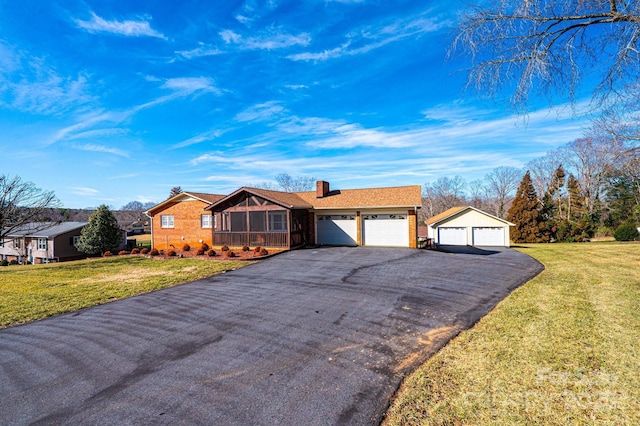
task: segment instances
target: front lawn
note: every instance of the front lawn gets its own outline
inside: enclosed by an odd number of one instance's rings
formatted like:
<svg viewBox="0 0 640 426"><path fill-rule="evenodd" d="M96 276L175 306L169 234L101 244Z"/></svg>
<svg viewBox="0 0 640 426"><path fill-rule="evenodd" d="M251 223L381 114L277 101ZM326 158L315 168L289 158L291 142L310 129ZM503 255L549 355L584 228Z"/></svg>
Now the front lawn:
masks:
<svg viewBox="0 0 640 426"><path fill-rule="evenodd" d="M386 425L436 425L539 424L566 425L599 424L640 425L640 243L583 243L530 245L517 248L542 262L546 268L538 277L516 290L473 328L461 334L407 378L387 414Z"/></svg>
<svg viewBox="0 0 640 426"><path fill-rule="evenodd" d="M87 307L195 280L247 265L247 262L213 261L198 259L175 259L163 260L132 256L126 256L46 265L11 266L0 268L0 327L5 327Z"/></svg>

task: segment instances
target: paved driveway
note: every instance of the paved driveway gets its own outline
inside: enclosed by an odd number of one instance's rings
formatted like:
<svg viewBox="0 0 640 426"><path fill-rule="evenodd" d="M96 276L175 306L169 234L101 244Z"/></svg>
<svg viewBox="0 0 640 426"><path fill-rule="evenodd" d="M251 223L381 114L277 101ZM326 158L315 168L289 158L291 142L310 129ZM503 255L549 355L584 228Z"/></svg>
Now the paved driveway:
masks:
<svg viewBox="0 0 640 426"><path fill-rule="evenodd" d="M402 249L359 248L306 249L282 254L264 262L196 282L0 331L0 418L3 424L160 424L289 425L378 424L402 378L461 330L470 327L513 289L541 271L541 264L513 250L497 249L487 253L447 253Z"/></svg>

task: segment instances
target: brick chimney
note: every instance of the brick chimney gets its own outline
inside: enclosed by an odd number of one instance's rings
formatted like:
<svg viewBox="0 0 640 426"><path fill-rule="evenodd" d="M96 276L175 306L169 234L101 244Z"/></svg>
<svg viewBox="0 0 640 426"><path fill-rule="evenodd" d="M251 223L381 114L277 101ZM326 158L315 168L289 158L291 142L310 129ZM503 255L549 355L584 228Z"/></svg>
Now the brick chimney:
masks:
<svg viewBox="0 0 640 426"><path fill-rule="evenodd" d="M330 191L329 183L325 181L317 181L316 184L316 197L318 198L322 198L326 196L327 196Z"/></svg>

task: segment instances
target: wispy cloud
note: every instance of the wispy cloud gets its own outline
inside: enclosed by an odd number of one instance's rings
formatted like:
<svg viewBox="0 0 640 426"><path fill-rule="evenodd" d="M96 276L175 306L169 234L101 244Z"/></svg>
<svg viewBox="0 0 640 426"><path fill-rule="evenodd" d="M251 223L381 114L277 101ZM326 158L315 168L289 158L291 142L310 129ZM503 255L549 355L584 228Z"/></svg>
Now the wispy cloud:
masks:
<svg viewBox="0 0 640 426"><path fill-rule="evenodd" d="M231 45L237 45L240 49L251 50L272 50L289 48L295 46L307 46L311 41L311 36L307 33L303 33L295 35L286 33L280 29L274 29L272 28L254 37L245 37L231 30L222 30L219 34L224 42Z"/></svg>
<svg viewBox="0 0 640 426"><path fill-rule="evenodd" d="M210 130L192 137L176 144L171 147L171 149L177 149L186 147L208 141L218 138L224 134L224 130L215 129Z"/></svg>
<svg viewBox="0 0 640 426"><path fill-rule="evenodd" d="M174 90L181 95L187 95L199 92L211 92L219 95L223 92L216 86L214 80L208 77L188 77L186 78L174 78L168 79L162 84L161 88Z"/></svg>
<svg viewBox="0 0 640 426"><path fill-rule="evenodd" d="M316 52L304 52L288 55L287 58L293 61L324 61L345 56L352 56L364 54L395 42L411 37L417 36L428 33L436 32L449 25L449 21L442 21L437 18L432 18L418 17L420 18L400 19L390 23L374 27L364 27L346 35L347 40L340 45L331 49L327 49Z"/></svg>
<svg viewBox="0 0 640 426"><path fill-rule="evenodd" d="M199 46L193 49L187 50L176 51L175 53L187 59L191 59L195 58L213 56L218 55L224 53L223 51L214 46L205 44L203 43L199 43Z"/></svg>
<svg viewBox="0 0 640 426"><path fill-rule="evenodd" d="M101 192L97 190L92 188L86 187L72 187L68 189L70 190L70 192L76 195L85 196L93 196L97 195Z"/></svg>
<svg viewBox="0 0 640 426"><path fill-rule="evenodd" d="M108 147L103 145L89 144L84 145L73 145L73 148L80 150L94 152L104 153L116 155L116 156L129 157L129 153L116 148Z"/></svg>
<svg viewBox="0 0 640 426"><path fill-rule="evenodd" d="M167 40L167 37L152 28L150 24L150 18L146 16L140 18L140 20L127 20L123 21L111 20L107 20L99 16L91 11L91 20L86 20L74 19L74 21L79 28L91 33L106 33L129 37L152 37Z"/></svg>
<svg viewBox="0 0 640 426"><path fill-rule="evenodd" d="M260 104L254 105L239 113L235 116L235 120L240 122L261 121L270 121L280 117L287 111L280 101L270 101Z"/></svg>

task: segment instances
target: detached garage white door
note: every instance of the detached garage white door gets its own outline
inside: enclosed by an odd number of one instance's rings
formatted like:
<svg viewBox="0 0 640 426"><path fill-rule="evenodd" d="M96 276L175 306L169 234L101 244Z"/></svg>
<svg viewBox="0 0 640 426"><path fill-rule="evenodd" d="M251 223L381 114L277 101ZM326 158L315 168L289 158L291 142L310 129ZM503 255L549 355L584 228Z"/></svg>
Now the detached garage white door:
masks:
<svg viewBox="0 0 640 426"><path fill-rule="evenodd" d="M504 237L504 229L501 227L475 227L472 229L473 241L473 246L505 246Z"/></svg>
<svg viewBox="0 0 640 426"><path fill-rule="evenodd" d="M317 218L317 240L318 244L335 245L357 245L357 225L356 214L352 215L319 215Z"/></svg>
<svg viewBox="0 0 640 426"><path fill-rule="evenodd" d="M370 246L382 246L409 247L409 228L407 214L377 214L375 215L363 215L363 245Z"/></svg>
<svg viewBox="0 0 640 426"><path fill-rule="evenodd" d="M464 227L438 227L438 243L442 245L467 245L467 229Z"/></svg>

